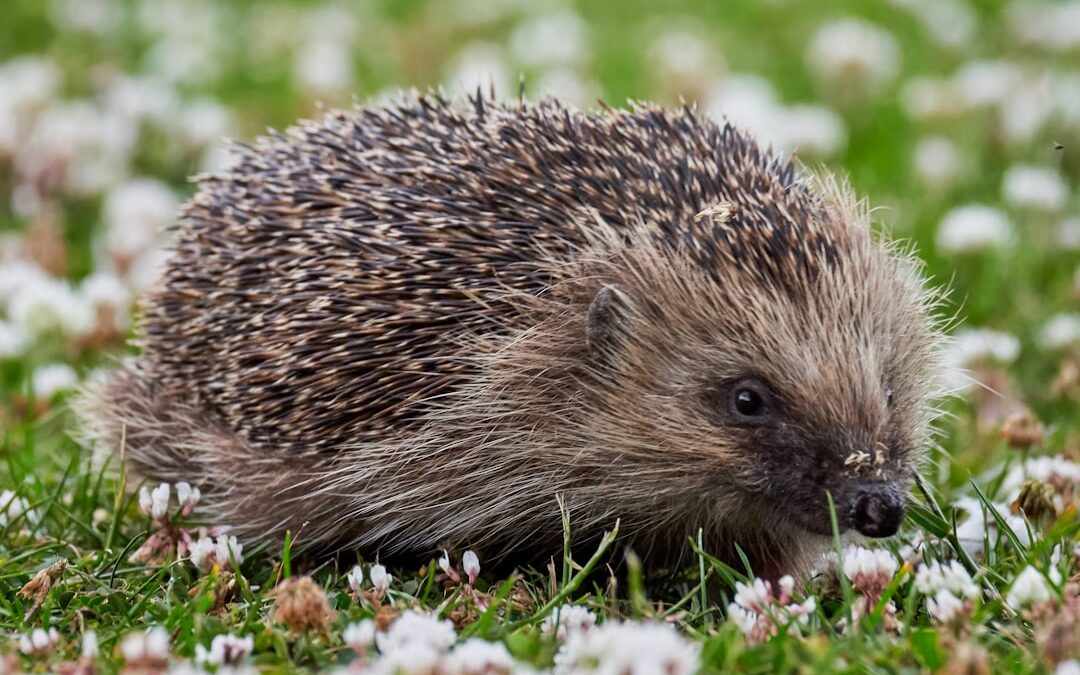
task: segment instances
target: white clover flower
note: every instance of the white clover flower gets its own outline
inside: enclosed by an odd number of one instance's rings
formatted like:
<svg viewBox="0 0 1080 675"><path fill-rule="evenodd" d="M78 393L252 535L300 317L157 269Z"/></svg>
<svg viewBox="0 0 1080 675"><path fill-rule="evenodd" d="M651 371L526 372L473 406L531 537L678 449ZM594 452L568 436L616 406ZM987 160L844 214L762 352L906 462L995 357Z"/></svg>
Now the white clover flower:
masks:
<svg viewBox="0 0 1080 675"><path fill-rule="evenodd" d="M355 652L359 654L365 653L375 641L376 629L374 621L366 619L359 622L349 624L343 631L342 636L343 642Z"/></svg>
<svg viewBox="0 0 1080 675"><path fill-rule="evenodd" d="M648 48L648 58L647 63L655 68L658 82L663 86L672 87L677 91L695 87L721 74L725 68L723 57L713 47L712 42L689 30L677 29L669 29L661 32L654 38Z"/></svg>
<svg viewBox="0 0 1080 675"><path fill-rule="evenodd" d="M119 185L108 193L103 204L103 215L105 227L105 247L110 254L126 258L132 258L155 246L157 240L175 218L179 203L175 193L165 184L155 179L141 178Z"/></svg>
<svg viewBox="0 0 1080 675"><path fill-rule="evenodd" d="M472 95L478 88L486 94L492 86L497 96L504 96L507 92L516 91L515 80L511 76L511 71L499 46L491 43L474 42L466 46L456 57L445 79L451 92Z"/></svg>
<svg viewBox="0 0 1080 675"><path fill-rule="evenodd" d="M203 571L209 570L213 565L216 559L216 546L212 537L205 536L200 538L190 547L189 556L195 567ZM140 500L142 496L140 492Z"/></svg>
<svg viewBox="0 0 1080 675"><path fill-rule="evenodd" d="M973 599L979 595L979 589L965 568L957 561L953 560L946 564L936 561L929 564L921 564L916 572L915 584L918 591L926 595L933 595L942 590L946 590L962 598Z"/></svg>
<svg viewBox="0 0 1080 675"><path fill-rule="evenodd" d="M480 564L477 554L471 550L466 550L462 557L462 563L463 569L468 578L470 584L474 584L480 570Z"/></svg>
<svg viewBox="0 0 1080 675"><path fill-rule="evenodd" d="M169 636L163 628L153 627L143 631L131 633L125 636L120 643L120 651L125 660L129 663L163 663L167 661L169 654Z"/></svg>
<svg viewBox="0 0 1080 675"><path fill-rule="evenodd" d="M1009 168L1004 175L1002 189L1004 200L1013 207L1045 212L1058 212L1063 209L1068 199L1069 188L1066 182L1059 172L1051 168L1026 165L1016 165Z"/></svg>
<svg viewBox="0 0 1080 675"><path fill-rule="evenodd" d="M240 665L243 661L252 651L254 646L253 637L249 635L242 637L229 634L224 634L213 637L209 651L200 644L196 645L195 661L200 664L207 665L234 667Z"/></svg>
<svg viewBox="0 0 1080 675"><path fill-rule="evenodd" d="M72 367L66 364L58 363L56 364L47 364L37 367L32 374L32 389L36 398L40 401L47 401L60 392L70 390L76 387L79 381L76 373Z"/></svg>
<svg viewBox="0 0 1080 675"><path fill-rule="evenodd" d="M1061 221L1057 228L1056 237L1056 241L1057 245L1068 250L1073 251L1080 249L1080 217L1067 217Z"/></svg>
<svg viewBox="0 0 1080 675"><path fill-rule="evenodd" d="M218 535L215 546L215 556L218 563L223 567L229 567L233 557L238 565L242 563L244 559L242 554L243 546L235 536ZM230 558L230 550L232 555Z"/></svg>
<svg viewBox="0 0 1080 675"><path fill-rule="evenodd" d="M801 105L786 107L780 103L773 84L760 76L738 75L726 78L710 91L704 107L708 114L719 121L724 119L751 132L764 144L769 144L784 152L806 151L816 155L827 156L842 148L846 143L846 129L842 120L831 110L818 106Z"/></svg>
<svg viewBox="0 0 1080 675"><path fill-rule="evenodd" d="M985 328L974 328L958 331L946 346L943 359L949 368L966 368L985 361L992 361L999 364L1006 365L1013 363L1020 354L1020 340L1012 334Z"/></svg>
<svg viewBox="0 0 1080 675"><path fill-rule="evenodd" d="M544 620L541 625L541 632L545 635L554 635L557 641L564 642L569 634L588 631L596 625L597 617L595 613L582 606L566 604L552 611Z"/></svg>
<svg viewBox="0 0 1080 675"><path fill-rule="evenodd" d="M403 651L419 650L427 647L439 653L445 653L456 640L456 635L452 623L447 620L440 620L435 614L425 614L412 610L408 610L400 615L385 632L376 632L375 641L381 654L387 655Z"/></svg>
<svg viewBox="0 0 1080 675"><path fill-rule="evenodd" d="M568 67L557 67L546 71L537 78L534 87L529 89L541 96L551 96L570 104L583 108L590 106L600 97L600 86L594 81L585 79L574 70Z"/></svg>
<svg viewBox="0 0 1080 675"><path fill-rule="evenodd" d="M199 150L216 143L231 133L233 125L232 115L228 108L212 98L203 97L184 104L177 122L178 132L188 150Z"/></svg>
<svg viewBox="0 0 1080 675"><path fill-rule="evenodd" d="M1075 344L1080 343L1080 313L1061 313L1053 316L1045 323L1039 334L1039 342L1042 347L1050 350L1061 349Z"/></svg>
<svg viewBox="0 0 1080 675"><path fill-rule="evenodd" d="M145 487L141 488L139 494L139 499L140 507L146 514L151 516L157 520L167 515L170 496L170 485L167 483L162 483L151 490Z"/></svg>
<svg viewBox="0 0 1080 675"><path fill-rule="evenodd" d="M56 628L52 627L47 630L39 628L35 629L29 633L21 635L19 639L19 648L25 655L43 655L51 653L56 647L59 642L59 635Z"/></svg>
<svg viewBox="0 0 1080 675"><path fill-rule="evenodd" d="M622 622L608 621L587 632L571 633L556 655L555 672L560 674L581 673L618 673L622 675L649 675L657 673L668 675L690 675L699 669L700 645L680 635L671 625L651 622Z"/></svg>
<svg viewBox="0 0 1080 675"><path fill-rule="evenodd" d="M1072 1L1059 2L1022 0L1015 0L1006 7L1004 24L1019 41L1055 52L1068 52L1080 47L1080 2Z"/></svg>
<svg viewBox="0 0 1080 675"><path fill-rule="evenodd" d="M589 29L585 21L576 13L569 9L560 9L550 13L538 15L527 19L518 25L512 32L508 41L510 51L515 61L523 66L536 67L559 65L579 65L588 59Z"/></svg>
<svg viewBox="0 0 1080 675"><path fill-rule="evenodd" d="M515 661L503 643L491 642L476 638L471 638L453 648L450 654L443 659L440 665L439 672L445 675L487 675L497 673L510 673L515 671Z"/></svg>
<svg viewBox="0 0 1080 675"><path fill-rule="evenodd" d="M409 674L423 674L438 673L446 653L426 643L418 643L407 648L381 654L377 662L376 673Z"/></svg>
<svg viewBox="0 0 1080 675"><path fill-rule="evenodd" d="M0 490L0 527L5 527L25 513L30 520L29 502L24 498L17 496L12 490Z"/></svg>
<svg viewBox="0 0 1080 675"><path fill-rule="evenodd" d="M354 74L352 53L347 43L328 40L319 38L308 42L301 46L296 53L294 65L294 75L302 88L312 94L322 96L336 96L351 90Z"/></svg>
<svg viewBox="0 0 1080 675"><path fill-rule="evenodd" d="M1024 78L1024 72L1018 64L1003 60L966 61L953 76L952 85L963 107L967 109L985 107L1004 104L1014 93L1018 85Z"/></svg>
<svg viewBox="0 0 1080 675"><path fill-rule="evenodd" d="M843 573L858 587L859 579L876 580L885 579L885 586L891 581L899 567L897 560L890 552L882 549L870 549L858 546L850 546L844 552L842 563Z"/></svg>
<svg viewBox="0 0 1080 675"><path fill-rule="evenodd" d="M116 275L108 272L96 272L83 280L79 287L79 294L87 305L92 308L97 316L104 312L111 317L113 324L112 328L117 331L123 331L127 329L129 322L132 299L132 293Z"/></svg>
<svg viewBox="0 0 1080 675"><path fill-rule="evenodd" d="M8 315L13 324L27 335L36 336L59 330L67 336L77 337L85 335L92 331L96 323L94 310L66 281L49 277L39 277L30 280L12 297L8 307Z"/></svg>
<svg viewBox="0 0 1080 675"><path fill-rule="evenodd" d="M70 193L81 196L96 195L119 182L128 171L128 166L138 138L138 127L122 116L88 101L53 101L36 117L32 128L19 145L14 161L16 172L26 184L36 184L60 170L63 188Z"/></svg>
<svg viewBox="0 0 1080 675"><path fill-rule="evenodd" d="M25 351L27 344L27 339L23 331L14 325L6 321L0 320L0 359L8 359L21 356Z"/></svg>
<svg viewBox="0 0 1080 675"><path fill-rule="evenodd" d="M443 548L443 554L437 561L438 566L442 571L448 575L452 574L453 568L450 561L448 551Z"/></svg>
<svg viewBox="0 0 1080 675"><path fill-rule="evenodd" d="M359 565L354 565L347 576L347 582L350 588L354 593L358 593L361 591L364 579L363 568Z"/></svg>
<svg viewBox="0 0 1080 675"><path fill-rule="evenodd" d="M785 132L778 145L788 151L810 154L821 157L828 157L843 149L847 143L847 130L842 118L830 109L819 105L793 105L783 110L780 115L780 121Z"/></svg>
<svg viewBox="0 0 1080 675"><path fill-rule="evenodd" d="M941 623L950 623L959 617L963 616L966 610L965 602L946 589L940 589L932 598L927 601L927 607L930 614L934 619Z"/></svg>
<svg viewBox="0 0 1080 675"><path fill-rule="evenodd" d="M913 171L926 186L935 189L940 189L953 183L959 174L962 162L960 153L955 144L951 141L943 137L934 136L921 139L916 145L913 154Z"/></svg>
<svg viewBox="0 0 1080 675"><path fill-rule="evenodd" d="M121 117L129 124L137 125L144 121L152 122L158 125L165 125L175 118L179 105L179 98L174 86L157 76L117 74L110 79L103 95L104 102L108 111Z"/></svg>
<svg viewBox="0 0 1080 675"><path fill-rule="evenodd" d="M380 564L375 564L370 567L369 576L375 590L380 596L386 593L392 581L393 576L389 574L384 566Z"/></svg>
<svg viewBox="0 0 1080 675"><path fill-rule="evenodd" d="M193 488L187 481L182 481L175 484L176 493L178 502L181 506L188 506L192 507L198 504L201 497L201 492L197 487Z"/></svg>
<svg viewBox="0 0 1080 675"><path fill-rule="evenodd" d="M86 661L92 661L98 658L99 652L99 646L96 631L92 630L88 630L83 633L81 648L81 658Z"/></svg>
<svg viewBox="0 0 1080 675"><path fill-rule="evenodd" d="M964 0L892 0L893 5L907 10L915 16L935 41L942 46L951 49L960 49L970 45L975 35L978 24L978 17L974 9Z"/></svg>
<svg viewBox="0 0 1080 675"><path fill-rule="evenodd" d="M1069 659L1059 663L1054 671L1055 675L1080 675L1080 661L1073 659Z"/></svg>
<svg viewBox="0 0 1080 675"><path fill-rule="evenodd" d="M1007 536L999 531L997 520L991 515L984 512L984 506L981 501L971 498L962 498L955 501L953 505L967 513L969 517L957 526L956 535L963 549L973 558L980 558L984 552L984 542L988 538L992 547L999 536ZM1012 514L1006 504L993 506L1012 533L1022 545L1026 546L1031 543L1025 520L1020 516Z"/></svg>
<svg viewBox="0 0 1080 675"><path fill-rule="evenodd" d="M759 578L755 578L749 585L741 582L736 582L736 590L734 598L735 603L744 608L756 611L759 611L770 603L771 599L771 591L763 580Z"/></svg>
<svg viewBox="0 0 1080 675"><path fill-rule="evenodd" d="M808 69L816 76L832 86L856 87L862 90L872 92L878 90L891 83L900 71L901 54L898 43L890 32L864 20L848 18L825 24L815 33L807 49L805 57Z"/></svg>
<svg viewBox="0 0 1080 675"><path fill-rule="evenodd" d="M946 214L938 227L936 242L939 251L948 254L965 253L1003 247L1009 245L1013 239L1013 225L1006 215L1000 210L980 204L969 204L952 209Z"/></svg>
<svg viewBox="0 0 1080 675"><path fill-rule="evenodd" d="M1017 497L1022 486L1028 480L1035 479L1044 483L1062 483L1072 485L1080 484L1080 464L1062 456L1038 456L1028 458L1021 463L1013 464L1005 476L1000 487L1000 493L1004 495L1011 501Z"/></svg>
<svg viewBox="0 0 1080 675"><path fill-rule="evenodd" d="M781 628L793 625L804 625L808 620L808 616L816 610L816 600L813 596L807 597L801 604L792 597L795 585L793 577L786 575L778 580L779 595L774 595L771 582L756 578L749 583L736 582L736 591L733 602L728 605L728 616L744 634L750 643L759 643L778 633Z"/></svg>
<svg viewBox="0 0 1080 675"><path fill-rule="evenodd" d="M1027 566L1019 574L1013 582L1006 596L1006 602L1011 606L1018 609L1050 600L1055 597L1054 593L1043 574L1033 567Z"/></svg>
<svg viewBox="0 0 1080 675"><path fill-rule="evenodd" d="M49 281L52 277L38 265L20 258L0 261L0 302L7 306L14 297L21 294L26 287L31 285Z"/></svg>

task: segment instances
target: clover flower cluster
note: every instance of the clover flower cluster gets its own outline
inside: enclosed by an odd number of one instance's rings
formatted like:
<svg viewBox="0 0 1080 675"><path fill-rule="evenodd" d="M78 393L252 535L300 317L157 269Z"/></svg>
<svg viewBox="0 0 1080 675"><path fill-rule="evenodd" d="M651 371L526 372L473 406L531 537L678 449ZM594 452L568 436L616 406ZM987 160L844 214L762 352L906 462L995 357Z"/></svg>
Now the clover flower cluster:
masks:
<svg viewBox="0 0 1080 675"><path fill-rule="evenodd" d="M945 563L937 561L927 564L923 564L916 570L915 585L918 591L928 597L927 609L936 623L957 627L962 626L970 617L976 600L979 595L979 588L965 568L956 560Z"/></svg>
<svg viewBox="0 0 1080 675"><path fill-rule="evenodd" d="M175 555L180 558L187 556L195 567L204 572L208 572L216 566L220 569L230 569L234 560L238 564L243 562L243 546L235 536L230 536L214 529L207 531L198 531L184 527L182 523L183 519L191 515L201 498L200 489L182 481L173 485L162 483L152 488L145 486L139 489L138 500L140 510L151 518L158 528L131 557L132 561L154 563L166 562ZM175 493L175 508L172 497Z"/></svg>
<svg viewBox="0 0 1080 675"><path fill-rule="evenodd" d="M779 593L774 593L771 582L756 578L750 583L737 582L734 600L728 607L728 616L736 624L751 643L760 643L793 626L805 626L809 617L817 608L816 599L812 596L808 596L800 603L793 598L794 582L792 576L785 576L778 580Z"/></svg>
<svg viewBox="0 0 1080 675"><path fill-rule="evenodd" d="M367 577L370 582L371 587L369 591L364 590L365 581L364 568L360 565L355 565L347 575L347 582L353 593L359 597L365 597L375 604L379 605L387 592L393 579L393 577L382 564L376 563L370 566Z"/></svg>
<svg viewBox="0 0 1080 675"><path fill-rule="evenodd" d="M844 551L841 563L841 569L859 595L852 607L852 618L857 621L863 617L870 615L877 607L885 591L893 581L899 568L897 560L889 551L878 549L869 549L857 546L850 546ZM884 629L896 633L899 629L899 623L896 618L896 606L890 599L882 608L882 618Z"/></svg>

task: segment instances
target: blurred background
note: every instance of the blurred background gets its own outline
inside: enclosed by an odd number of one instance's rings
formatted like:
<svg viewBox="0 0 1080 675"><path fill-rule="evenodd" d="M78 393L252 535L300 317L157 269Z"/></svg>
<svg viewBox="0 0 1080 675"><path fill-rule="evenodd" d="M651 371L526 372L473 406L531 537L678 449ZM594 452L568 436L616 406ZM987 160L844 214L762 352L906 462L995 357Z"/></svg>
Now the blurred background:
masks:
<svg viewBox="0 0 1080 675"><path fill-rule="evenodd" d="M728 118L805 163L845 173L874 207L878 226L917 247L936 283L953 288L947 314L957 316L951 358L1002 397L957 379L968 396L948 405L958 413L945 427L955 463L940 466L940 482L961 485L968 474L1000 450L989 434L1010 414L1029 407L1050 424L1050 441L1068 456L1080 449L1064 429L1077 423L1080 392L1080 216L1077 195L1080 166L1080 2L961 0L796 1L494 0L215 3L209 0L3 0L0 7L0 411L13 481L34 473L36 452L64 434L15 433L25 421L52 414L55 399L123 350L136 298L155 278L177 209L194 188L188 177L226 165L225 137L247 140L329 107L385 100L402 88L442 88L451 95L491 86L504 98L557 96L587 109L639 98L663 103L694 102L709 115Z"/></svg>

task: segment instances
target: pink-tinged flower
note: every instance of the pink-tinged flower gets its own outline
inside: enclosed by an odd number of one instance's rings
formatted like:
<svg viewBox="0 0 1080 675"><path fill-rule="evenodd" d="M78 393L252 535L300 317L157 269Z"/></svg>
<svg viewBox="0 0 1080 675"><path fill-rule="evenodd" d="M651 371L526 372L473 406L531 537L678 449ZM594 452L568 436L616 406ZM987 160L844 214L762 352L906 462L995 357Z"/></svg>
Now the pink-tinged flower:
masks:
<svg viewBox="0 0 1080 675"><path fill-rule="evenodd" d="M384 566L380 564L373 564L370 569L369 576L377 595L380 598L384 596L388 589L392 580L392 575L389 574Z"/></svg>
<svg viewBox="0 0 1080 675"><path fill-rule="evenodd" d="M159 671L167 668L169 653L169 636L162 628L154 627L141 632L131 633L124 637L120 644L120 651L126 662L127 668L131 670Z"/></svg>
<svg viewBox="0 0 1080 675"><path fill-rule="evenodd" d="M849 547L844 554L842 564L842 570L856 589L867 598L869 605L874 606L887 586L888 587L897 571L899 566L895 557L887 551L879 549L869 549L861 547Z"/></svg>
<svg viewBox="0 0 1080 675"><path fill-rule="evenodd" d="M469 584L474 584L480 570L480 566L477 554L471 550L466 550L462 558L462 563L464 571L468 578Z"/></svg>
<svg viewBox="0 0 1080 675"><path fill-rule="evenodd" d="M34 656L41 656L49 654L54 651L60 639L58 631L54 628L44 629L38 628L28 633L20 636L18 642L20 651L27 655Z"/></svg>
<svg viewBox="0 0 1080 675"><path fill-rule="evenodd" d="M254 647L253 638L249 635L242 638L234 635L225 634L215 636L211 642L211 647L207 649L201 645L196 645L195 662L204 665L212 665L220 667L235 667L241 664L246 657L250 654Z"/></svg>
<svg viewBox="0 0 1080 675"><path fill-rule="evenodd" d="M201 498L201 491L196 487L194 488L186 482L181 481L175 485L178 502L182 508L182 515L189 515Z"/></svg>
<svg viewBox="0 0 1080 675"><path fill-rule="evenodd" d="M728 616L740 629L751 643L760 643L779 633L781 628L805 625L809 617L816 609L816 599L811 595L800 603L793 599L794 579L790 576L784 576L778 582L779 594L774 594L771 583L758 578L746 584L737 581L734 602L728 606Z"/></svg>
<svg viewBox="0 0 1080 675"><path fill-rule="evenodd" d="M460 583L460 576L456 569L455 570L450 561L448 552L444 549L442 557L438 561L438 567L455 583Z"/></svg>
<svg viewBox="0 0 1080 675"><path fill-rule="evenodd" d="M238 565L244 560L242 553L243 545L239 543L235 536L219 535L216 540L208 536L202 537L193 543L190 548L189 555L193 564L202 571L208 571L216 564L224 569L232 566L233 557Z"/></svg>
<svg viewBox="0 0 1080 675"><path fill-rule="evenodd" d="M375 640L376 628L374 623L370 618L356 623L349 624L343 632L342 637L345 644L359 656L363 656L370 648Z"/></svg>
<svg viewBox="0 0 1080 675"><path fill-rule="evenodd" d="M354 565L347 576L347 582L350 588L354 593L359 594L362 588L364 577L363 568L359 565Z"/></svg>
<svg viewBox="0 0 1080 675"><path fill-rule="evenodd" d="M169 483L162 483L152 490L150 490L144 486L140 489L139 496L139 502L141 510L159 521L167 515L171 489Z"/></svg>
<svg viewBox="0 0 1080 675"><path fill-rule="evenodd" d="M596 625L597 617L595 613L582 606L564 605L554 610L545 618L541 626L541 632L545 635L554 635L557 641L564 642L570 634L588 631Z"/></svg>

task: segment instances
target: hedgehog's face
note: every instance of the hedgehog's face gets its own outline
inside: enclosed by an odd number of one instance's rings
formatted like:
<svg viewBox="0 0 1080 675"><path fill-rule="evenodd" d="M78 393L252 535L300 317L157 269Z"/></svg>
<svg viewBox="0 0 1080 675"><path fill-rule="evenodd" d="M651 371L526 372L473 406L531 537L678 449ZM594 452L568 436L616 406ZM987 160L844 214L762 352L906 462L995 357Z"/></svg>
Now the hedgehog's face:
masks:
<svg viewBox="0 0 1080 675"><path fill-rule="evenodd" d="M630 327L621 339L623 379L610 382L620 402L632 392L639 409L624 412L623 420L635 420L630 441L654 445L661 460L680 463L698 486L728 504L716 513L730 513L733 504L758 511L752 517L760 527L762 514L773 524L824 535L832 533L831 494L839 527L875 537L894 535L903 518L905 500L922 446L928 441L937 336L929 318L922 282L910 264L866 239L857 259L814 279L812 287L793 293L748 276L696 288L688 286L679 302L656 303L645 286L598 295L592 311L618 297L622 306L633 306L634 318L613 323ZM653 280L653 285L670 289L673 279ZM591 331L610 341L611 329Z"/></svg>

